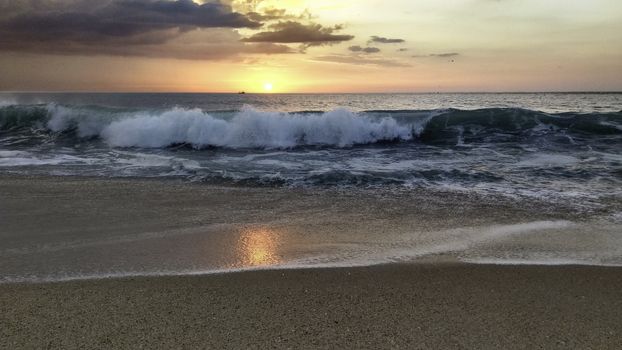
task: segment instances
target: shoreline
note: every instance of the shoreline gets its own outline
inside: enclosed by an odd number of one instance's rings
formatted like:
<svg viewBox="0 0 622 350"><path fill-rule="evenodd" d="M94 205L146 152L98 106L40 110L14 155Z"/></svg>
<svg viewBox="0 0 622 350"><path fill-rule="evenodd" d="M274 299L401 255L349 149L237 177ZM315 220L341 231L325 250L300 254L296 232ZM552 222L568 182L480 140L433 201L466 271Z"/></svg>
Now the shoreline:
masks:
<svg viewBox="0 0 622 350"><path fill-rule="evenodd" d="M515 201L505 198L420 190L390 193L367 190L348 191L265 187L233 187L155 179L122 179L0 175L1 211L3 226L0 235L3 245L0 251L0 281L74 279L86 276L125 275L171 275L255 269L348 266L368 266L394 262L477 261L488 260L571 261L594 265L618 264L622 242L617 224L590 220L602 213L583 213L535 200Z"/></svg>
<svg viewBox="0 0 622 350"><path fill-rule="evenodd" d="M178 278L208 278L212 276L223 276L250 273L275 273L288 271L316 271L320 273L324 271L356 269L375 269L409 267L422 267L429 266L444 267L467 266L474 267L478 266L504 268L557 268L561 269L592 268L619 269L622 275L622 265L615 264L579 262L572 261L564 262L544 262L489 261L482 261L456 260L451 257L437 256L431 256L412 261L398 262L383 262L370 264L352 265L326 265L314 266L308 265L292 266L262 266L231 269L196 271L170 271L142 273L124 272L109 274L59 277L25 278L10 280L0 280L0 286L7 285L42 285L68 283L85 283L103 281L117 281L143 279Z"/></svg>
<svg viewBox="0 0 622 350"><path fill-rule="evenodd" d="M387 348L581 348L616 349L622 340L622 300L618 297L622 284L622 268L579 266L510 266L445 263L424 263L420 264L391 264L365 267L250 271L196 276L145 277L27 284L0 284L1 329L0 347L35 348L135 348L139 346L150 348Z"/></svg>

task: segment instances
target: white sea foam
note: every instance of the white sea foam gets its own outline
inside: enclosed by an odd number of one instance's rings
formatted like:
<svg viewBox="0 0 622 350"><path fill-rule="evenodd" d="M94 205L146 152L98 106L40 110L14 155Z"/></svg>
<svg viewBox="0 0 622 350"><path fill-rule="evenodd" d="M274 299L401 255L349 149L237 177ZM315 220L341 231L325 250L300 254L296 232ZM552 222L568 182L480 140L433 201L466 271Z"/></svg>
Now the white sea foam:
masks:
<svg viewBox="0 0 622 350"><path fill-rule="evenodd" d="M28 152L22 151L16 151L0 150L0 158L11 158L24 157L28 157L32 155Z"/></svg>
<svg viewBox="0 0 622 350"><path fill-rule="evenodd" d="M142 168L147 167L182 167L190 169L197 169L201 167L198 161L191 160L177 157L156 155L144 153L122 152L116 152L116 154L123 156L123 158L116 158L115 163L134 167L138 167Z"/></svg>
<svg viewBox="0 0 622 350"><path fill-rule="evenodd" d="M4 99L0 100L0 107L5 107L14 105L17 103L13 100L7 99Z"/></svg>
<svg viewBox="0 0 622 350"><path fill-rule="evenodd" d="M71 163L74 164L80 163L87 164L92 164L98 161L97 159L78 157L64 154L42 157L36 155L32 153L23 151L10 151L0 150L0 166L7 167L30 166L55 165Z"/></svg>
<svg viewBox="0 0 622 350"><path fill-rule="evenodd" d="M199 109L175 108L158 114L143 112L118 117L113 120L101 116L83 115L77 110L54 105L49 105L51 117L47 124L48 129L56 132L63 131L73 127L77 128L78 136L83 137L100 135L109 145L116 147L129 147L160 148L176 144L189 144L197 148L211 147L283 149L307 145L347 147L353 145L395 140L409 140L413 138L412 127L398 124L395 119L388 117L377 120L343 109L338 109L318 115L308 114L291 114L271 112L263 112L250 108L245 108L230 119L217 118Z"/></svg>
<svg viewBox="0 0 622 350"><path fill-rule="evenodd" d="M328 267L351 266L363 266L396 262L410 262L430 256L447 254L451 256L459 256L479 246L501 241L512 237L540 232L568 229L575 227L575 223L563 220L555 221L538 221L506 225L496 225L485 227L468 227L424 233L420 232L415 235L406 234L401 237L393 237L380 244L375 243L363 244L339 244L336 254L330 253L316 255L294 261L288 264L298 267Z"/></svg>
<svg viewBox="0 0 622 350"><path fill-rule="evenodd" d="M90 137L99 135L111 122L110 116L90 113L89 112L74 108L69 108L50 103L47 107L50 118L47 123L47 126L51 131L58 132L64 131L75 126L79 137Z"/></svg>
<svg viewBox="0 0 622 350"><path fill-rule="evenodd" d="M598 122L602 125L611 127L615 128L619 130L622 130L622 125L617 124L612 122L604 121L602 121Z"/></svg>
<svg viewBox="0 0 622 350"><path fill-rule="evenodd" d="M578 163L580 160L577 158L572 156L555 154L539 154L534 157L528 158L524 160L517 163L516 166L528 167L532 167L536 166L541 167L560 167L572 165Z"/></svg>
<svg viewBox="0 0 622 350"><path fill-rule="evenodd" d="M518 259L496 258L461 258L460 261L472 264L495 265L528 265L551 266L575 265L588 266L605 266L618 267L621 265L614 263L607 263L593 260L588 260L565 258L550 258L546 257L539 259L522 258Z"/></svg>
<svg viewBox="0 0 622 350"><path fill-rule="evenodd" d="M620 223L622 223L622 212L616 212L611 215L610 214L610 219L615 222Z"/></svg>

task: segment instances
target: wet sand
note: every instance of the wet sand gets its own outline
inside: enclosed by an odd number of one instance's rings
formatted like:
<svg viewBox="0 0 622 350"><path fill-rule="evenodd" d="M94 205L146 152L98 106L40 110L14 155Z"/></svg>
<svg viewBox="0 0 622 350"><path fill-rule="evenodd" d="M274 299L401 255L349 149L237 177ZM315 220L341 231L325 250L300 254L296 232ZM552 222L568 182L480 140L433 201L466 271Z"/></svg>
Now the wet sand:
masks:
<svg viewBox="0 0 622 350"><path fill-rule="evenodd" d="M0 349L142 348L285 348L418 348L525 349L542 348L619 349L622 342L622 269L612 267L471 265L452 263L454 256L431 255L414 264L393 264L370 267L255 271L195 276L109 278L47 283L0 283ZM202 270L215 266L246 267L274 265L282 260L333 250L340 251L364 241L371 248L384 244L389 237L460 227L527 222L537 220L580 220L585 213L547 203L497 198L481 198L467 194L412 191L386 194L369 191L331 191L190 184L173 181L13 176L1 175L0 180L0 276L8 280L39 276L124 271L152 272L163 266L174 271L190 266ZM482 249L497 250L507 246L514 251L537 246L539 234L514 247L512 241L502 240L496 245L484 244ZM619 245L612 234L598 238L598 232L575 236L600 244ZM563 234L558 242L567 242L569 236ZM403 241L394 240L398 249ZM247 232L237 227L251 227Z"/></svg>
<svg viewBox="0 0 622 350"><path fill-rule="evenodd" d="M569 349L619 349L622 343L622 272L621 268L467 265L445 264L420 264L416 265L390 265L361 268L261 271L224 274L219 275L114 279L36 284L0 284L0 348L12 349L39 348L113 348L117 349L156 348L192 349L197 348L231 349L252 348L312 348L417 349L421 348L470 349Z"/></svg>
<svg viewBox="0 0 622 350"><path fill-rule="evenodd" d="M316 266L355 265L399 261L448 253L454 258L505 257L521 256L525 251L536 254L568 250L578 256L592 256L593 252L606 253L614 259L620 254L612 248L622 246L622 237L616 234L617 227L571 226L562 220L575 221L586 215L573 208L527 199L519 201L511 198L478 196L471 193L437 192L413 189L382 191L360 189L336 190L227 186L167 180L121 179L1 175L0 180L0 242L0 282L72 278L76 276L117 276L238 269L265 265ZM510 233L534 230L514 236ZM546 231L543 227L562 227Z"/></svg>

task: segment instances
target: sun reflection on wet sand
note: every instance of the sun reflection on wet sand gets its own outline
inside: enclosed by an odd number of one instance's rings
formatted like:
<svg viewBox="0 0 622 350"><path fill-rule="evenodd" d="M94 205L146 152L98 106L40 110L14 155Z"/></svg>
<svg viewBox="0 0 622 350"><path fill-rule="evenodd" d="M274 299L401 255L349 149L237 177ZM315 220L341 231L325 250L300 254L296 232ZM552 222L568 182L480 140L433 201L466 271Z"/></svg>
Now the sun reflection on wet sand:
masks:
<svg viewBox="0 0 622 350"><path fill-rule="evenodd" d="M266 227L253 227L249 228L245 228L241 233L237 243L237 247L240 263L244 266L262 266L278 264L282 261L278 253L281 237L280 232Z"/></svg>

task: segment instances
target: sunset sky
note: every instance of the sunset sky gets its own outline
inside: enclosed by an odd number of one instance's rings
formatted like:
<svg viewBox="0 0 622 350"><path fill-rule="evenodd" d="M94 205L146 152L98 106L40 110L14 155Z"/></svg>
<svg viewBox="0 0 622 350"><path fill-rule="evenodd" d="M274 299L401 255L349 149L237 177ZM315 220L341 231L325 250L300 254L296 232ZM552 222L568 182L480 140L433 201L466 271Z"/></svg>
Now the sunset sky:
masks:
<svg viewBox="0 0 622 350"><path fill-rule="evenodd" d="M381 92L510 91L622 91L622 1L618 0L306 0L240 0L228 1L150 0L0 0L0 91L159 91L182 92Z"/></svg>

